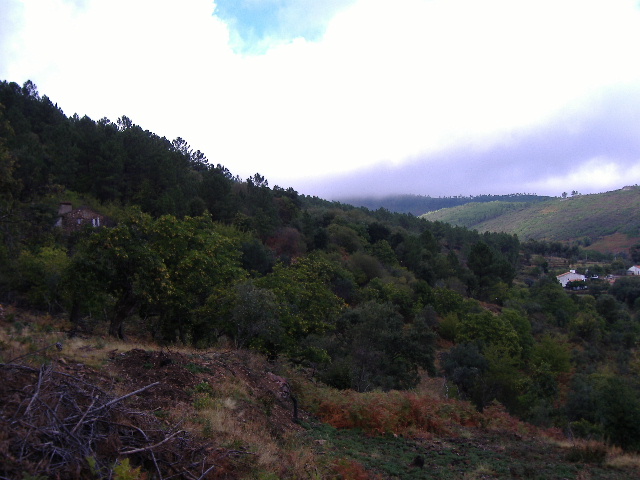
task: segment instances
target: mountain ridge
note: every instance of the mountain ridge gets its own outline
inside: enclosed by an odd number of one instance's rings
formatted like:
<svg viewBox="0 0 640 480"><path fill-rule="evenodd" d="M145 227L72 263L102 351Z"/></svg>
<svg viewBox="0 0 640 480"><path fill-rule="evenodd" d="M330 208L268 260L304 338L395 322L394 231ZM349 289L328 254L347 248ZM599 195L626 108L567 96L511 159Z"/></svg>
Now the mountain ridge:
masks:
<svg viewBox="0 0 640 480"><path fill-rule="evenodd" d="M407 194L380 196L382 197L368 196L346 197L337 199L341 202L360 207L364 207L374 211L381 208L398 213L408 213L419 216L427 212L464 205L470 203L484 203L496 201L527 202L535 203L549 199L554 197L543 196L527 193L512 193L510 194L487 194L464 196L460 195L432 197L429 195Z"/></svg>

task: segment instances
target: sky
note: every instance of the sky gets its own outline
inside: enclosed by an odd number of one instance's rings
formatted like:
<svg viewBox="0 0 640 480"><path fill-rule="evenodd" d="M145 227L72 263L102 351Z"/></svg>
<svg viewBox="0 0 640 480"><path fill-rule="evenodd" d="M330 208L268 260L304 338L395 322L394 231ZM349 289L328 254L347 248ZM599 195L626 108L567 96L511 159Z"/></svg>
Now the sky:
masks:
<svg viewBox="0 0 640 480"><path fill-rule="evenodd" d="M115 121L124 114L139 126L171 140L180 136L214 163L223 165L243 179L260 172L273 185L332 200L367 195L414 194L436 196L523 193L558 196L563 192L597 193L640 183L640 2L631 0L296 0L0 0L0 79L20 83L30 80L67 114Z"/></svg>

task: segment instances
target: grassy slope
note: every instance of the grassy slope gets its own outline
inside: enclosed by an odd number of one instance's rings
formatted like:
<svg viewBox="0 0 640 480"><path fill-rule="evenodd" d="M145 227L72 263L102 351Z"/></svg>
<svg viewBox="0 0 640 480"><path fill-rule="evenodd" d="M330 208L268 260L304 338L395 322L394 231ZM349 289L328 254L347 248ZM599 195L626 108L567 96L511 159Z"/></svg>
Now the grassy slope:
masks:
<svg viewBox="0 0 640 480"><path fill-rule="evenodd" d="M577 196L564 199L554 199L535 204L519 204L500 202L493 202L485 204L472 204L425 214L423 218L433 221L442 221L483 231L498 231L517 234L521 239L530 239L566 241L588 237L595 240L619 233L631 236L631 243L640 236L640 187L630 190L620 190L598 194Z"/></svg>
<svg viewBox="0 0 640 480"><path fill-rule="evenodd" d="M217 465L205 478L246 479L306 478L367 479L439 478L444 479L519 478L612 479L639 478L640 459L597 443L571 443L560 440L559 432L543 431L510 417L499 404L478 412L466 402L445 398L441 378L425 378L418 388L409 392L373 392L366 394L330 389L310 380L308 373L270 362L254 353L238 350L161 349L153 344L113 342L99 335L69 340L58 329L65 325L51 316L40 316L6 307L0 309L0 377L4 385L13 381L7 393L19 391L29 400L35 384L17 384L16 369L2 364L32 351L16 363L34 367L32 377L38 378L37 367L44 362L52 365L49 383L76 380L82 385L98 384L115 397L159 381L157 386L122 402L122 408L140 412L128 418L157 418L167 433L181 429L180 442L157 443L153 450L162 469L161 459L190 447L205 464ZM291 422L291 404L280 396L277 384L270 380L270 370L287 377L301 404L300 425ZM102 466L101 475L111 476L128 455L97 451L94 457ZM153 476L158 465L140 463L140 455L151 455L147 449L130 457L132 467L125 478L145 478L136 465ZM14 457L0 469L6 478L16 478L27 470ZM13 435L0 435L0 450L10 453ZM52 348L37 354L33 351L57 341L63 341L62 352ZM35 466L28 473L42 473L47 461ZM3 412L15 393L0 399ZM158 438L141 444L156 443L163 435L157 430L150 431ZM86 399L78 405L87 412L92 404ZM83 457L77 468L89 471ZM22 401L20 409L34 402ZM96 325L96 334L105 326Z"/></svg>

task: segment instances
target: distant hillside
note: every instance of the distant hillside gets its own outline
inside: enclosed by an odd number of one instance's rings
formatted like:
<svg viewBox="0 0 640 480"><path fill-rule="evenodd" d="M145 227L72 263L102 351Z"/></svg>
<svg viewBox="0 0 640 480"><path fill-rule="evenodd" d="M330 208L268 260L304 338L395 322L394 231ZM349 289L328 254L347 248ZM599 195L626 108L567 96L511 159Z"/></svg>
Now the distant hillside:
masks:
<svg viewBox="0 0 640 480"><path fill-rule="evenodd" d="M392 212L403 213L410 213L417 216L430 212L446 208L450 208L472 203L481 203L494 202L498 201L519 203L524 202L539 202L547 200L553 197L539 196L534 194L518 193L504 195L488 195L468 196L434 197L418 195L400 195L381 197L354 197L342 199L339 201L359 207L365 207L371 210L376 210L380 208L386 209Z"/></svg>
<svg viewBox="0 0 640 480"><path fill-rule="evenodd" d="M529 239L561 241L581 240L585 244L606 249L607 238L615 238L618 242L617 248L625 249L636 242L640 236L640 187L636 186L599 194L579 195L567 198L554 198L538 203L522 203L498 201L486 203L468 203L464 205L427 213L421 217L431 221L440 221L477 230L481 232L491 231L517 234L522 239ZM620 242L621 236L628 240Z"/></svg>

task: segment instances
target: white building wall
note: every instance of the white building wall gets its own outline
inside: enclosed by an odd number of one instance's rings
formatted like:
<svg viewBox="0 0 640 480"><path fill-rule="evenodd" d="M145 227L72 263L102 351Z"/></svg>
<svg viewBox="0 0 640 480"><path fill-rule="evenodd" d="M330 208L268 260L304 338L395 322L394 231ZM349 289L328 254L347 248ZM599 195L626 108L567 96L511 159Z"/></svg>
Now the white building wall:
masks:
<svg viewBox="0 0 640 480"><path fill-rule="evenodd" d="M557 280L561 283L563 287L566 287L567 283L571 281L583 281L587 278L585 276L581 274L577 274L574 270L570 270L572 271L556 276Z"/></svg>

